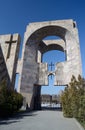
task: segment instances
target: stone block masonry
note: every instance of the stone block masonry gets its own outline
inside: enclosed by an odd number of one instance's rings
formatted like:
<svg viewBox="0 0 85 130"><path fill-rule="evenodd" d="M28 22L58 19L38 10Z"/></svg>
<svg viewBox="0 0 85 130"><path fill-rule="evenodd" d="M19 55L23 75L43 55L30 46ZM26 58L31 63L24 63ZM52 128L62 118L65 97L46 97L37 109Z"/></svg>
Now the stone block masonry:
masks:
<svg viewBox="0 0 85 130"><path fill-rule="evenodd" d="M18 58L20 43L20 38L19 34L12 34L14 35L9 34L7 35L0 35L0 45L2 50L3 56L3 60L4 58L5 63L8 73L8 74L10 81L11 84L14 88L15 81L16 71Z"/></svg>
<svg viewBox="0 0 85 130"><path fill-rule="evenodd" d="M19 50L20 44L20 38L19 34L15 34L11 35L12 34L4 35L0 35L0 63L0 82L4 77L8 77L8 78L13 87L15 83L16 72L17 74L18 72L19 76L18 92L20 92L23 96L26 102L25 105L28 104L29 108L32 109L39 109L41 108L40 103L40 96L41 86L43 85L45 86L49 84L48 80L48 76L50 75L54 75L54 84L56 87L60 85L60 86L63 85L67 86L69 83L71 79L72 75L73 75L77 78L79 74L82 75L82 71L81 58L79 40L78 34L78 30L76 24L76 22L71 19L67 19L69 20L60 20L41 22L31 23L27 26L26 31L24 37L23 47L22 51L22 55L21 59L18 59ZM48 68L48 63L43 63L42 60L43 55L46 51L47 52L53 50L57 50L61 51L65 54L66 60L63 62L55 63L55 70L53 71L49 71ZM46 38L48 36L57 36L61 38L57 40L56 39L52 40L44 40L45 36Z"/></svg>
<svg viewBox="0 0 85 130"><path fill-rule="evenodd" d="M39 86L39 88L43 85L48 85L48 76L50 75L54 75L54 84L55 86L68 85L71 79L72 75L73 75L77 78L79 74L82 75L81 59L80 50L79 40L78 35L78 31L76 26L76 22L71 19L67 20L65 20L49 21L43 22L31 23L27 26L24 38L23 48L22 55L22 60L21 58L22 64L22 71L20 76L19 89L18 89L23 95L26 99L26 101L28 105L31 109L37 109L39 106L35 108L36 101L36 99L38 103L40 98L39 96L40 94L40 89L38 89ZM61 51L65 53L66 59L64 62L56 63L55 67L55 71L48 71L48 63L43 63L42 61L42 57L44 53L49 51L51 50L57 50ZM45 37L53 35L51 36L58 36L61 38L58 40L43 40ZM29 96L29 101L28 99Z"/></svg>

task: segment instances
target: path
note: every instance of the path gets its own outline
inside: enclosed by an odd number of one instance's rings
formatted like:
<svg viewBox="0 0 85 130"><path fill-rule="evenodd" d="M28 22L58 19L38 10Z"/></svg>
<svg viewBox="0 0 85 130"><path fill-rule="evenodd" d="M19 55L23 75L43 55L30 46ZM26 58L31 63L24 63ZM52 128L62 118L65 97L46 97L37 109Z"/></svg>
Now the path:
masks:
<svg viewBox="0 0 85 130"><path fill-rule="evenodd" d="M82 130L82 128L75 119L68 118L64 118L62 112L56 111L35 111L37 112L28 113L24 113L14 118L10 118L9 120L1 120L0 123L0 130Z"/></svg>

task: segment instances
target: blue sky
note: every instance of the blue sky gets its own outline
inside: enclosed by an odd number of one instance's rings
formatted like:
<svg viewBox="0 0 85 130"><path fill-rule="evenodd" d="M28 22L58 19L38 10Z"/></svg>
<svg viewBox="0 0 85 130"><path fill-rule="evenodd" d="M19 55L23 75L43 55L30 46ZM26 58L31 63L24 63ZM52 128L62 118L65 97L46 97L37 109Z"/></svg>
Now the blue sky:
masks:
<svg viewBox="0 0 85 130"><path fill-rule="evenodd" d="M23 39L25 30L26 30L26 26L31 22L47 21L51 20L74 19L77 23L78 28L79 32L80 45L81 49L82 64L83 72L83 77L85 77L85 1L83 0L0 0L0 34L8 34L19 33L21 36L21 43L23 43ZM47 57L48 61L51 62L49 59L48 54L45 55L43 61L47 60L46 59L45 57ZM50 92L51 94L52 89L49 89L49 94ZM43 89L43 93L45 91L45 92L48 91ZM50 53L54 54L54 52L49 52L50 55ZM58 52L57 56L60 55ZM55 93L55 88L54 91ZM53 62L55 62L54 60Z"/></svg>

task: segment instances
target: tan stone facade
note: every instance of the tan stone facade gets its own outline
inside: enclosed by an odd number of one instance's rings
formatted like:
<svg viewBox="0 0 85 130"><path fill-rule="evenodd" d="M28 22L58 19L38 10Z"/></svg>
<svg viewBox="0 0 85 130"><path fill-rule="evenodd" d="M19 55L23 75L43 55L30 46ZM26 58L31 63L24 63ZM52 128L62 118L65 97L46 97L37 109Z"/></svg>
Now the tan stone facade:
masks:
<svg viewBox="0 0 85 130"><path fill-rule="evenodd" d="M9 34L7 35L0 35L0 44L2 52L1 54L0 52L1 58L2 56L4 60L4 64L6 67L5 68L7 69L7 73L8 73L9 80L12 86L14 86L15 82L16 71L18 58L20 43L20 38L19 34L12 34L14 35ZM5 79L7 76L8 75L4 75L3 79ZM1 75L0 73L0 77L2 77L3 71ZM2 67L3 69L3 66Z"/></svg>
<svg viewBox="0 0 85 130"><path fill-rule="evenodd" d="M41 86L44 85L48 85L48 76L50 75L54 75L54 84L55 86L64 85L68 85L69 82L73 74L76 78L79 74L82 75L81 59L80 50L79 40L78 35L78 31L76 26L76 22L71 19L68 20L63 20L49 21L43 22L31 23L27 26L26 31L24 36L24 40L21 60L18 60L18 56L20 43L20 38L18 34L10 35L4 35L0 36L0 42L1 48L3 53L6 66L10 80L14 86L16 72L17 74L18 72L20 76L19 78L18 91L23 95L26 100L26 104L32 109L36 109L40 108L40 96ZM42 61L42 57L45 52L49 51L52 50L58 50L64 52L64 53L66 57L66 61L57 63L55 65L55 70L53 71L48 71L48 63L43 63ZM57 36L61 38L57 40L44 40L45 36L46 38L48 36Z"/></svg>

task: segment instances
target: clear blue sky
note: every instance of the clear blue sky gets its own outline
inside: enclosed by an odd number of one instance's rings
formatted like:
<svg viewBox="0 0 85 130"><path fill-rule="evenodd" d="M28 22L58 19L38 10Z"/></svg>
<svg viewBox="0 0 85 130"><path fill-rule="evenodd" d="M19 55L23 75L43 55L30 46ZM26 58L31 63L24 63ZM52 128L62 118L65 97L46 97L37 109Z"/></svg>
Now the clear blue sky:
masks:
<svg viewBox="0 0 85 130"><path fill-rule="evenodd" d="M81 49L82 63L83 73L83 77L85 77L85 1L83 0L0 0L0 34L18 33L20 34L22 39L21 38L21 42L22 44L23 40L24 33L26 29L27 24L28 24L31 22L47 21L52 20L72 19L77 22L78 29L79 31L80 45ZM50 62L48 59L49 59L48 54L45 55L43 61L46 61L46 59L45 57L47 57L47 60ZM50 93L52 92L52 89L49 89L49 94ZM50 53L54 54L56 52L49 52L50 55ZM48 90L44 90L43 88L43 91L48 91ZM55 92L55 88L54 90L53 94ZM60 55L59 53L56 55Z"/></svg>

